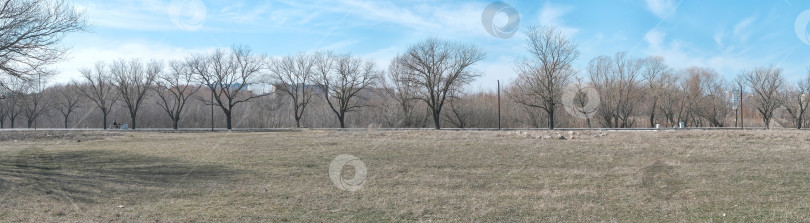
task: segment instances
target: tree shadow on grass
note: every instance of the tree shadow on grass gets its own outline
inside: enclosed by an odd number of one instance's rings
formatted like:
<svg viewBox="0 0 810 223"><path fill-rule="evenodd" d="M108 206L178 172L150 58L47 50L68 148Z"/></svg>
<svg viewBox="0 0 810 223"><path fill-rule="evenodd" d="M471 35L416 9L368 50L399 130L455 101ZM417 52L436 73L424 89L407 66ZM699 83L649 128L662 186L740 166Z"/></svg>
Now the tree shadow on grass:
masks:
<svg viewBox="0 0 810 223"><path fill-rule="evenodd" d="M0 200L7 197L31 196L55 194L69 199L73 202L90 203L122 195L142 194L147 196L173 189L202 190L210 186L211 182L227 183L229 178L241 172L220 165L200 164L158 157L141 155L123 152L114 152L94 150L90 151L59 151L51 152L33 148L15 152L0 153Z"/></svg>

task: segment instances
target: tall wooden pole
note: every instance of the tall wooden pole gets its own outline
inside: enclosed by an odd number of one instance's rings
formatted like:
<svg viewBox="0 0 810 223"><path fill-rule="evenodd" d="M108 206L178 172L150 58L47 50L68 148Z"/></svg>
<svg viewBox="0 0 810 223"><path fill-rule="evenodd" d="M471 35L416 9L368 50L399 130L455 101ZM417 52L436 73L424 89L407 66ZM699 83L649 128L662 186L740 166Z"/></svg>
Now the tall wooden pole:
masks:
<svg viewBox="0 0 810 223"><path fill-rule="evenodd" d="M211 105L211 131L214 131L214 108L213 99L215 95L214 92L213 88L211 91L211 97L210 101Z"/></svg>
<svg viewBox="0 0 810 223"><path fill-rule="evenodd" d="M498 80L498 130L502 129L501 128L501 80Z"/></svg>
<svg viewBox="0 0 810 223"><path fill-rule="evenodd" d="M740 96L739 100L740 104L739 108L740 118L740 124L742 129L744 130L744 115L743 100L744 102L743 93L743 89L741 83L738 83L738 84L740 88Z"/></svg>

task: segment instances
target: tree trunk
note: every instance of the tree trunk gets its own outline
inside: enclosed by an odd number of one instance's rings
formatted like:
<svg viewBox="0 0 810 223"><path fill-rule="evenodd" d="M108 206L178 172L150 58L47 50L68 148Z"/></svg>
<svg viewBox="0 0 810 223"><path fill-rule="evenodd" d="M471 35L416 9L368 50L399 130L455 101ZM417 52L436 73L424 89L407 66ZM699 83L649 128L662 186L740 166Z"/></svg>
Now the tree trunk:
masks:
<svg viewBox="0 0 810 223"><path fill-rule="evenodd" d="M438 130L439 128L440 130L440 112L436 111L433 111L434 128Z"/></svg>
<svg viewBox="0 0 810 223"><path fill-rule="evenodd" d="M554 121L554 112L553 110L551 111L547 111L548 121L548 125L549 129L553 130L555 128Z"/></svg>
<svg viewBox="0 0 810 223"><path fill-rule="evenodd" d="M770 129L769 122L770 124L770 118L764 118L765 128L766 129Z"/></svg>
<svg viewBox="0 0 810 223"><path fill-rule="evenodd" d="M68 127L68 120L69 116L66 115L64 118L65 118L64 121L64 128L67 129Z"/></svg>
<svg viewBox="0 0 810 223"><path fill-rule="evenodd" d="M173 121L173 129L177 130L179 126L178 127L179 119L180 118L174 118Z"/></svg>
<svg viewBox="0 0 810 223"><path fill-rule="evenodd" d="M27 119L27 128L31 129L30 128L32 127L33 119Z"/></svg>
<svg viewBox="0 0 810 223"><path fill-rule="evenodd" d="M613 128L619 128L619 116L615 115L613 115Z"/></svg>
<svg viewBox="0 0 810 223"><path fill-rule="evenodd" d="M340 127L341 129L345 128L345 124L344 119L345 121L345 116L338 116L339 121L340 123Z"/></svg>
<svg viewBox="0 0 810 223"><path fill-rule="evenodd" d="M230 130L232 129L232 124L231 113L229 112L225 112L226 117L227 121L227 129Z"/></svg>
<svg viewBox="0 0 810 223"><path fill-rule="evenodd" d="M297 101L292 102L294 103L293 109L295 122L296 122L295 125L296 128L300 128L300 121L303 115L299 115L299 110L298 106Z"/></svg>
<svg viewBox="0 0 810 223"><path fill-rule="evenodd" d="M10 116L10 128L12 128L13 130L15 121L16 118L12 116L11 118Z"/></svg>
<svg viewBox="0 0 810 223"><path fill-rule="evenodd" d="M402 111L404 116L402 121L399 127L412 127L413 125L411 118L412 114L412 112L407 108L407 104L402 104L401 102Z"/></svg>
<svg viewBox="0 0 810 223"><path fill-rule="evenodd" d="M130 119L131 117L131 124L130 128L134 130L135 128L136 130L136 113L132 113Z"/></svg>
<svg viewBox="0 0 810 223"><path fill-rule="evenodd" d="M107 115L108 115L107 113L103 111L103 129L105 129L106 131L107 127Z"/></svg>

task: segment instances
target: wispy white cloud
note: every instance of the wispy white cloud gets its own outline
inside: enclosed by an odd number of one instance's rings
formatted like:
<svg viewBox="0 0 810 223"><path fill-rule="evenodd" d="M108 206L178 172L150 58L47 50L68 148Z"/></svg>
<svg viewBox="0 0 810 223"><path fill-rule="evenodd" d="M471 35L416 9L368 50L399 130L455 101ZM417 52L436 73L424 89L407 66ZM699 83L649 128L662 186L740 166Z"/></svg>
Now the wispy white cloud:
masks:
<svg viewBox="0 0 810 223"><path fill-rule="evenodd" d="M574 36L579 30L573 27L567 26L564 23L563 17L570 12L574 8L570 6L554 5L547 1L545 4L538 14L539 14L539 21L541 25L548 26L555 26L564 34L570 37Z"/></svg>
<svg viewBox="0 0 810 223"><path fill-rule="evenodd" d="M349 47L354 45L360 42L361 41L357 40L351 39L353 40L346 40L335 42L325 46L321 47L320 48L320 49L338 51L350 51Z"/></svg>
<svg viewBox="0 0 810 223"><path fill-rule="evenodd" d="M387 48L380 49L373 52L368 53L359 55L360 56L372 60L382 69L387 69L392 59L396 57L400 52L404 51L404 48L398 47L389 47Z"/></svg>
<svg viewBox="0 0 810 223"><path fill-rule="evenodd" d="M725 33L723 32L716 32L713 36L713 40L714 40L717 46L722 48L724 45L724 43L723 38L725 37Z"/></svg>
<svg viewBox="0 0 810 223"><path fill-rule="evenodd" d="M476 90L492 89L491 87L495 85L498 80L500 80L502 87L506 86L512 82L517 76L514 70L513 66L515 58L510 56L499 56L491 60L482 62L478 66L478 70L484 73L477 85L473 84L472 88L473 87L478 89L474 89Z"/></svg>
<svg viewBox="0 0 810 223"><path fill-rule="evenodd" d="M644 41L648 44L651 49L656 50L660 50L663 46L664 39L666 35L666 33L664 33L658 30L654 29L646 33L644 37Z"/></svg>
<svg viewBox="0 0 810 223"><path fill-rule="evenodd" d="M644 35L644 40L647 44L647 49L642 50L646 55L657 56L661 56L665 58L668 63L676 67L684 68L685 67L701 65L701 61L687 49L681 41L673 40L667 42L667 34L664 32L657 29L653 29Z"/></svg>
<svg viewBox="0 0 810 223"><path fill-rule="evenodd" d="M207 48L193 49L173 46L158 42L131 40L105 40L92 37L88 37L87 41L93 45L87 44L77 47L70 51L70 59L61 63L55 64L54 68L60 72L55 79L54 83L65 83L74 80L80 80L81 76L78 70L82 68L91 68L99 61L109 61L120 58L128 59L157 60L161 61L178 60L182 59L191 54L197 53L212 52L215 48Z"/></svg>
<svg viewBox="0 0 810 223"><path fill-rule="evenodd" d="M430 22L426 19L424 15L419 15L414 11L404 7L400 7L391 2L362 1L350 0L343 0L339 2L349 6L343 9L345 10L349 10L350 13L372 21L387 22L396 24L416 29L435 28L439 28L438 24Z"/></svg>
<svg viewBox="0 0 810 223"><path fill-rule="evenodd" d="M260 20L264 20L265 16L271 11L271 5L266 2L256 5L250 5L243 2L235 2L235 3L228 5L224 7L213 15L211 19L217 19L217 20L241 23L251 23L256 22Z"/></svg>
<svg viewBox="0 0 810 223"><path fill-rule="evenodd" d="M653 29L646 33L644 39L648 47L642 51L647 55L658 56L662 56L669 65L677 69L681 69L696 66L711 68L716 70L728 80L733 79L734 76L743 70L748 69L757 64L763 59L771 60L776 59L771 55L758 55L760 59L755 59L746 55L740 51L729 48L720 52L706 53L715 51L703 51L696 47L691 46L691 44L675 39L668 39L666 33L657 29ZM716 42L721 40L723 34L716 34L714 38Z"/></svg>
<svg viewBox="0 0 810 223"><path fill-rule="evenodd" d="M74 3L78 9L85 11L92 25L99 27L128 30L147 31L160 31L183 30L174 23L170 11L172 1L149 0L135 1L112 0L110 1L82 1ZM229 24L248 24L263 23L269 20L292 18L307 16L312 16L313 13L293 9L286 6L274 12L270 3L265 2L255 3L250 3L242 1L231 1L223 5L217 5L218 2L206 1L201 1L205 11L205 18L206 24L203 28L210 30L219 28L211 27L210 21L214 21ZM183 16L188 13L181 10L204 10L200 8L181 8L179 14ZM221 31L228 27L220 27Z"/></svg>
<svg viewBox="0 0 810 223"><path fill-rule="evenodd" d="M357 22L358 18L362 23L369 24L367 23L377 24L382 23L406 28L415 34L420 34L464 36L476 36L480 37L490 35L482 28L481 19L481 15L486 5L479 2L464 2L440 3L429 1L418 1L410 2L406 5L398 5L393 2L383 1L371 1L341 0L334 8L349 14Z"/></svg>
<svg viewBox="0 0 810 223"><path fill-rule="evenodd" d="M645 0L646 5L648 10L661 19L665 19L669 16L674 13L677 7L675 0Z"/></svg>
<svg viewBox="0 0 810 223"><path fill-rule="evenodd" d="M114 2L97 2L75 3L77 8L84 11L87 15L90 22L93 26L120 29L145 31L143 30L156 30L163 31L167 30L178 29L172 22L171 18L168 15L167 9L169 5L160 2L150 1L135 3L131 2L123 3L112 1Z"/></svg>
<svg viewBox="0 0 810 223"><path fill-rule="evenodd" d="M734 27L733 32L734 36L738 38L741 42L746 42L749 37L751 33L750 31L750 27L752 23L756 20L756 16L752 16L744 19L737 23Z"/></svg>

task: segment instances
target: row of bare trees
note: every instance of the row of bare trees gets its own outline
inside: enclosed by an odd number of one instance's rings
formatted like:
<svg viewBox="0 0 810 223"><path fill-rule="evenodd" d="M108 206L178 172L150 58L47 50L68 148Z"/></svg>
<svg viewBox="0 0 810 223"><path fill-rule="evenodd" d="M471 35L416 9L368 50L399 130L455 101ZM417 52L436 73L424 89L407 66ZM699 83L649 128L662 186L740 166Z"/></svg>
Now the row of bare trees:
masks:
<svg viewBox="0 0 810 223"><path fill-rule="evenodd" d="M61 1L6 0L0 15L33 14L18 22L28 25L0 27L0 71L3 75L0 90L0 128L24 120L28 127L36 127L38 118L47 126L74 127L78 126L107 128L109 115L115 120L125 115L131 128L156 127L205 127L205 117L230 129L238 124L256 127L313 126L324 127L371 126L433 128L448 126L459 128L500 126L502 118L506 127L605 127L618 128L666 126L677 125L723 127L742 124L744 113L749 118L760 118L764 127L779 125L800 128L806 125L810 79L806 78L792 84L787 83L781 68L775 66L754 68L740 73L735 80L725 80L712 68L694 67L679 70L669 67L661 57L636 58L624 52L592 58L585 68L573 67L580 55L577 44L553 27L531 27L526 32L526 56L517 59L513 67L518 76L506 90L502 116L498 118L497 98L494 92L470 92L465 87L482 74L474 66L486 58L486 53L475 45L433 38L417 42L398 55L383 69L370 60L349 54L339 54L329 51L304 52L280 57L267 57L240 46L192 55L173 61L126 59L97 62L94 67L81 69L82 79L66 85L42 85L56 73L45 68L61 58L65 51L55 45L66 33L84 30L83 15ZM85 115L77 120L71 117L77 113Z"/></svg>
<svg viewBox="0 0 810 223"><path fill-rule="evenodd" d="M146 98L153 94L161 100L157 103L170 119L174 128L179 128L179 122L184 109L188 101L202 88L208 89L212 96L204 101L202 96L195 96L210 105L219 107L225 116L228 129L232 128L232 110L237 105L265 95L255 94L247 90L262 69L264 57L252 54L249 49L242 47L235 47L229 50L218 50L209 54L192 55L183 60L169 62L168 66L159 61L151 61L145 64L138 59L127 60L121 59L109 63L98 62L93 69L87 68L80 71L84 78L84 82L73 82L73 88L89 99L102 114L102 126L106 129L108 121L107 117L118 101L122 102L128 110L131 128L136 129L138 113Z"/></svg>
<svg viewBox="0 0 810 223"><path fill-rule="evenodd" d="M548 128L555 128L555 113L562 108L574 107L573 116L584 117L587 126L591 128L591 115L599 121L602 127L625 128L645 125L640 123L646 115L650 127L663 123L670 126L682 122L689 126L702 126L721 127L728 126L729 115L734 112L736 118L741 108L737 102L751 100L766 128L770 128L772 118L780 111L786 112L794 127L801 128L810 102L807 98L810 88L810 78L805 78L793 85L787 86L781 68L773 66L756 68L740 73L734 83L724 80L713 68L693 67L681 70L675 70L666 65L661 57L634 58L621 51L612 56L600 56L591 60L585 70L586 75L579 75L580 71L571 66L580 54L575 44L554 27L531 27L526 32L526 46L529 56L516 60L515 67L518 77L514 82L509 95L512 100L530 109L538 109L545 113ZM598 96L598 106L586 106L588 99L586 92L591 87ZM574 86L571 100L565 101L563 97L567 86ZM738 95L732 92L750 92Z"/></svg>
<svg viewBox="0 0 810 223"><path fill-rule="evenodd" d="M282 93L291 99L296 127L301 127L300 123L308 104L312 101L313 94L320 94L339 121L341 128L345 127L346 114L366 106L371 97L387 97L396 101L397 109L392 113L403 114L397 117L388 117L387 122L409 127L415 124L414 115L416 102L423 101L433 119L433 128L440 128L445 103L452 100L453 95L480 74L472 68L474 64L482 60L485 55L482 50L472 45L431 38L417 43L392 60L387 73L378 68L373 62L350 55L336 55L331 52L301 53L271 60L270 65L270 82Z"/></svg>
<svg viewBox="0 0 810 223"><path fill-rule="evenodd" d="M270 95L289 101L296 127L300 127L307 107L316 98L320 98L334 115L341 128L346 127L346 115L369 105L371 101L396 96L402 111L412 113L415 101L422 101L433 119L434 127L439 129L443 119L456 126L465 127L466 119L457 106L457 98L464 86L480 74L471 67L484 58L484 53L475 46L438 39L428 39L416 44L392 61L391 70L396 73L389 75L370 60L347 54L336 54L329 51L307 52L276 58L271 58L253 53L249 48L237 46L230 49L220 49L210 53L190 55L186 58L165 64L160 61L143 62L139 59L120 59L109 62L100 61L92 68L80 69L84 80L74 82L66 88L74 90L76 94L64 94L64 100L53 100L53 107L63 115L66 127L71 113L81 106L80 99L86 99L101 115L102 128L107 128L109 114L117 107L124 107L129 115L131 129L138 128L138 116L147 98L153 97L159 99L157 104L170 119L174 128L178 128L186 104L193 98L205 105L219 108L224 116L226 127L231 130L234 110L237 105ZM41 94L41 92L24 93L18 90L10 90L24 96ZM441 114L449 100L451 115ZM13 124L18 112L11 112L10 120ZM257 89L262 86L270 86L275 90ZM412 121L397 120L398 124ZM382 86L397 86L388 89Z"/></svg>
<svg viewBox="0 0 810 223"><path fill-rule="evenodd" d="M635 112L630 117L629 127L645 127L652 123L672 126L682 121L689 126L731 126L736 124L735 113L746 113L746 127L763 126L762 116L759 111L758 97L748 88L742 97L745 104L742 109L729 99L734 94L723 88L718 74L708 69L691 68L678 71L665 72L663 77L672 81L661 83L659 87L637 90L644 93L629 101ZM32 91L9 94L0 102L6 112L0 112L2 126L25 127L28 120L34 126L75 128L98 127L103 121L103 114L94 102L76 87L91 88L85 81L76 85L53 85L40 92ZM164 84L158 79L139 106L137 118L139 127L162 128L172 127L195 128L207 128L212 117L218 127L227 127L226 118L222 110L212 114L211 93L208 88L197 84ZM384 127L434 127L432 110L426 104L412 96L397 96L393 94L409 95L408 90L418 88L399 83L401 87L386 87L394 84L389 77L392 73L386 72L378 87L370 88L351 100L363 106L346 113L343 127L379 126ZM498 127L497 98L495 92L475 92L455 91L449 93L440 121L442 126L458 128ZM277 90L272 94L251 101L233 109L234 127L269 128L295 126L291 97ZM791 84L787 90L777 92L783 96L777 98L783 105L772 112L771 125L790 127L806 126L807 105L805 90L800 90L799 85ZM524 105L508 97L502 101L503 115L503 127L546 127L548 119L544 110ZM332 106L327 101L321 86L312 86L313 97L300 121L301 127L341 127ZM583 114L593 113L593 123L589 126L587 122L589 116L578 116L574 114L559 111L555 118L555 125L566 127L609 127L597 110L606 109L601 102L596 108L585 106L591 98L587 95L576 95L573 100ZM126 104L120 98L109 110L110 121L131 118ZM159 76L167 77L188 72L170 72L181 67L168 62L167 71ZM192 77L177 75L172 83L196 83ZM584 78L573 78L572 85L593 86ZM518 91L513 86L505 90L508 95L517 95ZM111 92L118 94L115 85L109 85ZM37 89L30 82L22 88ZM649 86L645 79L641 79L641 87ZM657 101L654 111L653 100Z"/></svg>
<svg viewBox="0 0 810 223"><path fill-rule="evenodd" d="M375 87L382 76L382 72L372 61L363 59L349 54L343 55L337 55L329 51L324 51L313 53L302 53L269 60L269 74L268 81L277 87L278 91L291 99L292 109L296 127L300 127L302 118L307 107L312 100L313 94L318 94L322 95L328 106L338 119L341 128L345 128L345 120L346 114L364 106L363 102L367 97L371 89Z"/></svg>

